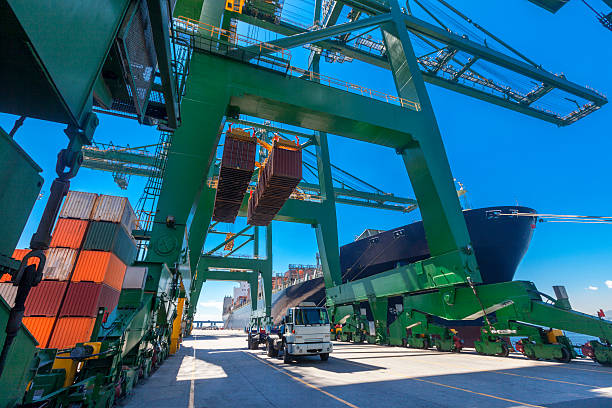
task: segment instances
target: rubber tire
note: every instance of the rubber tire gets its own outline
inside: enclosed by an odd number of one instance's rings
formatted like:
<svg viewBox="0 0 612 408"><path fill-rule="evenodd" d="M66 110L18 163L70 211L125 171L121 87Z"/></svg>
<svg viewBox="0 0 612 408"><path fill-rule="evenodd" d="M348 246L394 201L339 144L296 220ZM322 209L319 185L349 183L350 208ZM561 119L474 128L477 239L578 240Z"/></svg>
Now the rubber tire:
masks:
<svg viewBox="0 0 612 408"><path fill-rule="evenodd" d="M406 347L407 348L408 346L407 339L403 338L402 341L402 347Z"/></svg>
<svg viewBox="0 0 612 408"><path fill-rule="evenodd" d="M507 344L506 343L502 343L502 352L497 354L497 356L504 357L508 357L509 353L509 349Z"/></svg>
<svg viewBox="0 0 612 408"><path fill-rule="evenodd" d="M430 339L425 339L423 343L423 345L422 349L429 349L431 346L429 340Z"/></svg>
<svg viewBox="0 0 612 408"><path fill-rule="evenodd" d="M320 355L320 359L323 361L328 361L329 357L329 353L321 353Z"/></svg>
<svg viewBox="0 0 612 408"><path fill-rule="evenodd" d="M564 345L561 349L562 351L562 357L558 359L554 359L557 361L563 363L569 363L571 360L571 354Z"/></svg>
<svg viewBox="0 0 612 408"><path fill-rule="evenodd" d="M292 360L291 356L288 352L288 348L286 344L283 349L283 362L286 364L288 364L292 362Z"/></svg>

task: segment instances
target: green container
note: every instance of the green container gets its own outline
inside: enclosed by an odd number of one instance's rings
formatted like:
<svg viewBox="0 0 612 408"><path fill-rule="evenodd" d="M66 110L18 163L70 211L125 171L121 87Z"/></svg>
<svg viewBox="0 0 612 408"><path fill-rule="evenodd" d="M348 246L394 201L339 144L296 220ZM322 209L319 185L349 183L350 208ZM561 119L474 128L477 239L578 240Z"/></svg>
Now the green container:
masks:
<svg viewBox="0 0 612 408"><path fill-rule="evenodd" d="M33 336L22 326L13 342L9 351L3 373L0 379L0 408L12 407L21 402L26 390L27 385L32 378L34 371L32 368L33 361L36 354L36 345L38 344ZM6 336L4 329L8 320L10 308L6 302L0 297L0 334L0 347L3 347Z"/></svg>
<svg viewBox="0 0 612 408"><path fill-rule="evenodd" d="M135 259L137 251L137 247L135 242L124 228L122 224L103 221L91 221L86 234L83 246L83 250L88 250L109 251L113 253L126 265L131 265Z"/></svg>

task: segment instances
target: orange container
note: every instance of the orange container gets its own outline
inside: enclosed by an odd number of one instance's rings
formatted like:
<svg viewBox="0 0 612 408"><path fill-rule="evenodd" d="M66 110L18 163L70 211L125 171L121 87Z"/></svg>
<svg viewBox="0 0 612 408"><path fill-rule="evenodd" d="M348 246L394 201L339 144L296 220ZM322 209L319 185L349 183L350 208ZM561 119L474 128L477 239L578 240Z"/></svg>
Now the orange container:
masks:
<svg viewBox="0 0 612 408"><path fill-rule="evenodd" d="M17 260L22 260L25 256L25 255L32 250L28 249L15 249L11 257ZM0 282L3 282L10 281L11 277L9 274L2 274L4 275L0 275ZM33 264L38 265L39 259L37 258L30 258L28 262L28 266Z"/></svg>
<svg viewBox="0 0 612 408"><path fill-rule="evenodd" d="M81 251L71 280L75 282L86 281L100 283L104 283L120 291L121 289L125 273L127 268L125 264L121 262L117 256L110 252L94 251L84 250Z"/></svg>
<svg viewBox="0 0 612 408"><path fill-rule="evenodd" d="M56 317L23 317L22 321L25 326L36 339L39 344L38 348L46 348Z"/></svg>
<svg viewBox="0 0 612 408"><path fill-rule="evenodd" d="M55 227L50 245L52 247L57 247L79 249L81 246L86 230L88 224L88 220L72 219L59 219Z"/></svg>
<svg viewBox="0 0 612 408"><path fill-rule="evenodd" d="M58 319L58 321L49 342L49 348L67 348L74 347L77 343L88 342L90 339L95 324L96 318L70 317L63 317Z"/></svg>

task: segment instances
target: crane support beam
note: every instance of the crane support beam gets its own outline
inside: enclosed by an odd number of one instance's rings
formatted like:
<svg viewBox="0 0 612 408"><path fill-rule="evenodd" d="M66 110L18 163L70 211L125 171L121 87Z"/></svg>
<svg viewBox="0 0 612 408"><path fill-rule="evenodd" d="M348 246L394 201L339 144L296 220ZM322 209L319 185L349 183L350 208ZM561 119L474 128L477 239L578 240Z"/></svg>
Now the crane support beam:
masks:
<svg viewBox="0 0 612 408"><path fill-rule="evenodd" d="M211 55L197 53L192 57L191 70L201 64L207 74L197 78L203 83L215 87L220 83L228 83L224 91L231 91L230 104L239 109L240 113L252 116L329 133L394 148L403 148L414 142L410 134L416 129L422 129L426 126L419 112L303 79L289 77L277 72L265 70L229 59ZM213 93L207 92L207 99L212 101ZM342 99L342 104L335 103Z"/></svg>
<svg viewBox="0 0 612 408"><path fill-rule="evenodd" d="M175 86L175 79L173 74L171 56L168 21L172 18L172 10L169 10L170 3L166 0L148 0L149 14L153 35L153 39L157 57L157 65L161 79L167 116L167 126L174 129L178 127L178 116L179 112L178 97Z"/></svg>
<svg viewBox="0 0 612 408"><path fill-rule="evenodd" d="M243 281L252 282L253 277L256 273L252 272L232 271L215 271L207 270L203 272L203 280L230 281Z"/></svg>
<svg viewBox="0 0 612 408"><path fill-rule="evenodd" d="M346 33L379 25L390 20L390 14L381 14L376 16L343 24L335 25L317 30L309 31L289 36L276 40L266 42L266 44L281 48L288 49L303 45L312 43ZM258 52L260 48L259 44L244 48L248 52Z"/></svg>
<svg viewBox="0 0 612 408"><path fill-rule="evenodd" d="M122 148L118 150L106 149L99 149L95 147L85 146L83 149L84 160L93 159L97 159L113 161L120 161L126 164L132 164L141 166L156 167L156 157L150 154L139 154L128 151L121 151Z"/></svg>
<svg viewBox="0 0 612 408"><path fill-rule="evenodd" d="M210 255L201 255L198 267L198 273L204 269L234 269L258 271L265 267L267 260L265 259L244 258L234 257L225 257Z"/></svg>
<svg viewBox="0 0 612 408"><path fill-rule="evenodd" d="M418 113L427 125L414 134L417 143L398 150L404 161L411 183L419 204L426 236L431 255L436 258L440 257L441 265L451 270L456 269L447 276L448 281L458 282L466 280L470 270L476 280L480 281L475 256L465 250L471 247L469 234L453 182L452 175L435 116L408 32L403 27L403 15L396 0L390 0L392 21L382 25L381 29L398 95L403 98L418 102L423 107ZM449 258L446 254L456 254Z"/></svg>
<svg viewBox="0 0 612 408"><path fill-rule="evenodd" d="M565 91L569 93L594 102L600 106L606 103L607 99L598 93L579 85L573 83L559 76L553 74L540 68L536 68L531 65L479 44L461 37L413 16L403 14L403 19L406 25L409 30L426 36L430 38L471 54L499 66L524 75Z"/></svg>

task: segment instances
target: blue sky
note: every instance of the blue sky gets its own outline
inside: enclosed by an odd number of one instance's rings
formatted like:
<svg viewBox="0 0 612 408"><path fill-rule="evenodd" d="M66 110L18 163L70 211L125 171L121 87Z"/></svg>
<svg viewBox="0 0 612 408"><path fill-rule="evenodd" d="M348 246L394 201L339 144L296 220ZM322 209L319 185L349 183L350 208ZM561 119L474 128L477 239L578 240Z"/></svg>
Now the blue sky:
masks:
<svg viewBox="0 0 612 408"><path fill-rule="evenodd" d="M428 86L453 173L467 187L472 207L519 204L534 208L543 213L599 215L612 215L611 162L612 141L610 128L612 105L568 127L562 128L432 86ZM612 61L611 34L598 24L591 13L579 2L571 2L555 16L541 10L526 1L512 2L512 7L500 2L473 2L464 0L452 2L472 18L551 71L562 72L572 81L590 86L608 95L612 95ZM592 314L598 308L612 311L612 225L539 223L529 250L517 272L516 279L533 280L540 290L551 293L551 285L566 285L573 307ZM413 196L402 161L392 150L344 139L331 135L330 142L332 162L389 192L405 196ZM42 211L54 173L56 153L68 143L62 125L28 119L14 138L44 170L44 197L37 202L20 243L21 248L27 246ZM289 263L314 263L316 247L313 229L307 226L274 222L274 272L283 272ZM417 220L419 213L403 214L337 205L340 244L348 243L365 228L387 229ZM134 121L101 115L101 123L96 133L96 141L136 146L155 143L159 134L153 129L139 125ZM390 73L354 62L334 65L322 64L322 72L390 93L394 90ZM127 196L134 206L141 193L145 180L133 177L127 191L119 190L109 174L82 169L72 184L72 189ZM218 318L222 297L231 292L232 283L206 283L198 311L201 318ZM16 117L1 114L0 126L9 131ZM237 232L243 223L232 226L221 226L220 230Z"/></svg>

